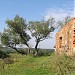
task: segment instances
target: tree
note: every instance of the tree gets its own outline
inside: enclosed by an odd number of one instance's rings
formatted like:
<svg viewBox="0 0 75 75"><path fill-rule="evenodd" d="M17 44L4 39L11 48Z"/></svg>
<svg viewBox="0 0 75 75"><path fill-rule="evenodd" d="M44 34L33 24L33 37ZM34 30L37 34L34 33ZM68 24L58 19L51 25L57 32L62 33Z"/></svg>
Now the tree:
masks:
<svg viewBox="0 0 75 75"><path fill-rule="evenodd" d="M16 45L22 43L20 44L25 44L29 49L29 54L30 52L30 48L28 44L29 39L30 41L30 36L26 33L27 27L26 21L21 17L20 18L17 14L13 20L7 20L6 23L8 27L8 29L6 29L6 32L5 30L3 34L2 32L2 43L14 49L18 52L17 47L16 49Z"/></svg>
<svg viewBox="0 0 75 75"><path fill-rule="evenodd" d="M43 19L42 21L29 21L29 27L28 27L33 37L35 37L36 41L35 39L36 42L35 49L37 52L38 54L38 49L37 48L39 43L42 41L51 37L50 34L52 32L55 30L54 23L55 23L54 18L49 18L47 21Z"/></svg>
<svg viewBox="0 0 75 75"><path fill-rule="evenodd" d="M60 29L64 27L66 24L67 23L70 21L71 17L69 16L65 17L62 21L58 21L57 23L59 27L60 25Z"/></svg>

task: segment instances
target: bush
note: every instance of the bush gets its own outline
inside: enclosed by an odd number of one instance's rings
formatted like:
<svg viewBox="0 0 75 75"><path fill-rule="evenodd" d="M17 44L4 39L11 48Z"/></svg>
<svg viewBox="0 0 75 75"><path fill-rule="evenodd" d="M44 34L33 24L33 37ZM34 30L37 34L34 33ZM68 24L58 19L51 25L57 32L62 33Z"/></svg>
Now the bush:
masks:
<svg viewBox="0 0 75 75"><path fill-rule="evenodd" d="M38 52L38 56L49 56L50 54L50 52L49 51L45 51L39 50Z"/></svg>
<svg viewBox="0 0 75 75"><path fill-rule="evenodd" d="M38 49L38 52L36 56L50 56L53 51L44 49ZM35 57L36 50L35 51L34 49L33 54Z"/></svg>
<svg viewBox="0 0 75 75"><path fill-rule="evenodd" d="M8 55L6 55L8 54L0 50L0 58L4 59L5 58L10 56Z"/></svg>

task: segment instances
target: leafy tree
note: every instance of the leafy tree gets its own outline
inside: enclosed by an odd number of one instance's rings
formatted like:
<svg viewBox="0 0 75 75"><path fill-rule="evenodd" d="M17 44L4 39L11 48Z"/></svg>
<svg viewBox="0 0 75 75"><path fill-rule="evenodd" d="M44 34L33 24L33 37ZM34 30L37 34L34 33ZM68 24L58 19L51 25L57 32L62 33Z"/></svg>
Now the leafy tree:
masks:
<svg viewBox="0 0 75 75"><path fill-rule="evenodd" d="M24 44L29 48L29 52L30 52L30 48L28 44L28 42L30 38L30 36L26 33L27 27L26 21L21 17L20 18L17 14L13 20L7 20L6 23L8 27L9 28L5 30L2 34L2 38L1 39L2 43L14 49L18 52L17 48L16 47L17 44ZM21 51L21 53L22 53L22 52Z"/></svg>
<svg viewBox="0 0 75 75"><path fill-rule="evenodd" d="M54 23L55 23L54 18L49 18L47 21L43 19L42 21L29 21L29 27L28 27L33 37L35 37L36 41L35 39L36 42L35 49L37 52L38 54L38 49L37 48L39 43L42 41L51 37L50 34L52 32L55 30Z"/></svg>

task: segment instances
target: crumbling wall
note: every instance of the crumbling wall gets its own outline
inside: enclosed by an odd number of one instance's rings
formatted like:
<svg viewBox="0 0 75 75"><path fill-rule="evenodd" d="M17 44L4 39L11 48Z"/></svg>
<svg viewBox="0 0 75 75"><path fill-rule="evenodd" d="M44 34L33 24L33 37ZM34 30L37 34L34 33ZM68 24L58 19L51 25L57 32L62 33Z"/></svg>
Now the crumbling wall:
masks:
<svg viewBox="0 0 75 75"><path fill-rule="evenodd" d="M67 55L71 55L71 54L75 53L75 18L74 18L64 26L60 31L56 33L56 52L60 54L63 52L67 54Z"/></svg>

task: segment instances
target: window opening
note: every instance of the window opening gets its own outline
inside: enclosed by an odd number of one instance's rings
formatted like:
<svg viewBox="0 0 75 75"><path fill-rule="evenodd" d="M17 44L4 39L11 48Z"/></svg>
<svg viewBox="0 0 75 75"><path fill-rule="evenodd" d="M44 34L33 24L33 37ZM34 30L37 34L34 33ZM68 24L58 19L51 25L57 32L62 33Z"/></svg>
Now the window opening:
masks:
<svg viewBox="0 0 75 75"><path fill-rule="evenodd" d="M61 49L62 45L62 37L60 37L59 40L59 46Z"/></svg>

